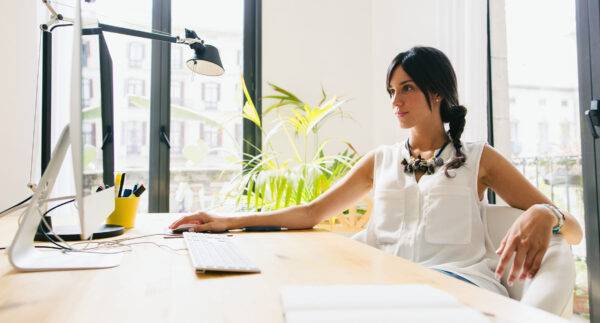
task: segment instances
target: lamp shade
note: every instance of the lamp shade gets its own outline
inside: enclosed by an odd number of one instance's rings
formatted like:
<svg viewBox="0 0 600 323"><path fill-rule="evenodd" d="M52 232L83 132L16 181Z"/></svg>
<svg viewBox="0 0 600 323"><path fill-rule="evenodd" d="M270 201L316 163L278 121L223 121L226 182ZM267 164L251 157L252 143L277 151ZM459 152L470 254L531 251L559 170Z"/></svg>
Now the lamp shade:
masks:
<svg viewBox="0 0 600 323"><path fill-rule="evenodd" d="M190 59L186 62L186 66L191 70L196 73L209 76L218 76L224 74L224 69L220 57L218 49L211 45L207 45L205 44L201 46L191 46L194 50L195 53L193 58Z"/></svg>

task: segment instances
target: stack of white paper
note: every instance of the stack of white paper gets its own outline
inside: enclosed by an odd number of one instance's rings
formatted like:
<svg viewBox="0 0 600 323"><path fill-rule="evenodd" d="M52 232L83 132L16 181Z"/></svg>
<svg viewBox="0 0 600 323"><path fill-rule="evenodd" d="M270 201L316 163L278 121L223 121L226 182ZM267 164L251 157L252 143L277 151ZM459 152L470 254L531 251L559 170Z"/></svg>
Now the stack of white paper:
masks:
<svg viewBox="0 0 600 323"><path fill-rule="evenodd" d="M284 287L281 292L284 314L287 323L306 323L335 322L351 323L366 322L455 322L459 323L480 322L490 322L487 318L479 312L461 304L455 297L445 292L426 285L331 285L327 286L292 286Z"/></svg>

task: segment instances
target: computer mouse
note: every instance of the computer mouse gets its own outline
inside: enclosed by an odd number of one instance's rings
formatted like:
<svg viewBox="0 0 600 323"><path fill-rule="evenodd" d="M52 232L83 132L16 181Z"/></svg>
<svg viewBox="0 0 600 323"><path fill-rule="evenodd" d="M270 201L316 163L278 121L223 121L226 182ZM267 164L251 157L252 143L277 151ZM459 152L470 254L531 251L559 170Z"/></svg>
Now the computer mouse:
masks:
<svg viewBox="0 0 600 323"><path fill-rule="evenodd" d="M182 234L180 233L191 231L189 230L195 226L196 225L190 224L182 224L176 228L171 230L173 234Z"/></svg>

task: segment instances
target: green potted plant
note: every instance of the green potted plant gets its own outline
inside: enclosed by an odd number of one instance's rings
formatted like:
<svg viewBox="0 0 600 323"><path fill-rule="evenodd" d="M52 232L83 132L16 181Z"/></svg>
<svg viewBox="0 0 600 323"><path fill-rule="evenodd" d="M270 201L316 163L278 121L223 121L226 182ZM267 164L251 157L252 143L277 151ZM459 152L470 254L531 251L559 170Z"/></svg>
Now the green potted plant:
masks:
<svg viewBox="0 0 600 323"><path fill-rule="evenodd" d="M248 170L232 178L222 199L235 199L237 209L241 211L268 211L308 203L327 190L347 173L360 157L358 153L351 143L344 141L345 149L333 154L328 154L326 148L332 141L319 139L319 131L328 121L336 117L344 117L341 107L348 100L335 97L329 97L322 88L320 103L312 105L303 101L289 91L273 84L269 84L275 94L264 97L263 102L269 100L274 102L264 108L263 117L274 115L274 125L267 132L242 79L242 85L246 99L246 103L243 108L243 117L251 121L264 132L263 147L256 156L249 156L250 160ZM273 137L284 134L294 157L287 158L273 148ZM344 212L347 216L360 217L366 215L366 207L360 206ZM337 223L342 215L334 216L330 224ZM351 220L345 223L355 224L366 221ZM242 164L242 159L235 162Z"/></svg>

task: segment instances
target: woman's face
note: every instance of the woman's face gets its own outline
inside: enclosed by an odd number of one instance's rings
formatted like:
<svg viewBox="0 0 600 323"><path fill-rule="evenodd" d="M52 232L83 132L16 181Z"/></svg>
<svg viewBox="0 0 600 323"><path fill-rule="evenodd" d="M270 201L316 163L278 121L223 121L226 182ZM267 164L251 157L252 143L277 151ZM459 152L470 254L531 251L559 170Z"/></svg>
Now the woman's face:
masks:
<svg viewBox="0 0 600 323"><path fill-rule="evenodd" d="M436 110L434 107L440 107L436 104L432 104L432 111L428 106L426 98L424 94L412 80L410 76L405 72L402 66L397 66L392 74L388 90L389 92L394 114L398 118L401 128L411 128L418 124L428 121ZM435 96L430 95L431 100L436 100Z"/></svg>

